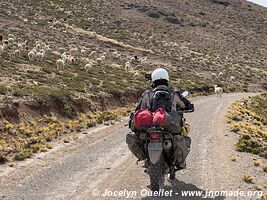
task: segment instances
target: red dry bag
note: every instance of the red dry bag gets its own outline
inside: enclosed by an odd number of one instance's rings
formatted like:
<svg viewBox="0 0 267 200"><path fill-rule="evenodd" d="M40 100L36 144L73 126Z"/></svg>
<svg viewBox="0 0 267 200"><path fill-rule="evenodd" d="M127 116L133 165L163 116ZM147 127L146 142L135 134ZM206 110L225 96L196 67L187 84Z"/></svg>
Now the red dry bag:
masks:
<svg viewBox="0 0 267 200"><path fill-rule="evenodd" d="M134 116L134 125L137 130L140 129L144 129L152 126L153 118L153 113L151 111L143 109L141 109L137 111Z"/></svg>
<svg viewBox="0 0 267 200"><path fill-rule="evenodd" d="M166 127L167 125L167 116L166 111L162 108L160 108L156 110L153 117L153 125L157 126Z"/></svg>

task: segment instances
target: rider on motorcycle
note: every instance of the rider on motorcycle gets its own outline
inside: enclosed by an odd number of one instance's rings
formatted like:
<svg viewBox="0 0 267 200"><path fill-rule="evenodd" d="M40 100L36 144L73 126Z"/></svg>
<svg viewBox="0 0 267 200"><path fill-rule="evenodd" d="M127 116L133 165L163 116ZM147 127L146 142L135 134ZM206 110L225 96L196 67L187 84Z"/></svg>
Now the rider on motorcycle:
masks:
<svg viewBox="0 0 267 200"><path fill-rule="evenodd" d="M159 68L152 72L151 79L152 84L151 89L144 92L135 110L137 111L140 109L147 109L153 112L157 109L163 105L170 112L175 112L178 110L189 110L194 111L194 106L189 100L182 96L178 90L173 90L169 88L169 77L168 73L165 69ZM129 133L127 136L126 141L131 152L140 160L144 160L145 156L139 139L137 133ZM172 95L172 100L170 101L161 102L161 105L156 105L152 104L154 95L152 94L157 90L164 90L169 91ZM184 150L184 154L187 156L188 152L189 153L191 141L189 137L185 136L184 135L185 139L183 141L187 144L183 145L189 148ZM185 169L186 167L185 161L176 165L177 169Z"/></svg>

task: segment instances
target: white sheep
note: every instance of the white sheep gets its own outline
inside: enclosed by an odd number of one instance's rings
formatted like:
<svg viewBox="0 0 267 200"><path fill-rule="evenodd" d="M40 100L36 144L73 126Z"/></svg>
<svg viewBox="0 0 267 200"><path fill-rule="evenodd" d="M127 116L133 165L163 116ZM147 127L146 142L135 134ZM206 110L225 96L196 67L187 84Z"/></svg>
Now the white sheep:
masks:
<svg viewBox="0 0 267 200"><path fill-rule="evenodd" d="M48 46L46 46L45 50L47 54L52 54L53 50L53 49Z"/></svg>
<svg viewBox="0 0 267 200"><path fill-rule="evenodd" d="M16 39L14 35L12 34L8 34L8 38L13 38L15 40Z"/></svg>
<svg viewBox="0 0 267 200"><path fill-rule="evenodd" d="M0 57L4 51L4 46L0 45Z"/></svg>
<svg viewBox="0 0 267 200"><path fill-rule="evenodd" d="M18 43L17 45L20 50L23 50L22 43Z"/></svg>
<svg viewBox="0 0 267 200"><path fill-rule="evenodd" d="M216 73L211 73L211 75L214 79L215 78L217 77Z"/></svg>
<svg viewBox="0 0 267 200"><path fill-rule="evenodd" d="M94 56L95 54L96 56L96 51L92 51L89 56L90 57Z"/></svg>
<svg viewBox="0 0 267 200"><path fill-rule="evenodd" d="M76 55L78 51L78 48L71 48L69 52L71 55Z"/></svg>
<svg viewBox="0 0 267 200"><path fill-rule="evenodd" d="M45 49L46 45L46 43L42 42L41 41L40 45L42 49Z"/></svg>
<svg viewBox="0 0 267 200"><path fill-rule="evenodd" d="M230 81L233 82L235 81L235 77L234 76L230 76Z"/></svg>
<svg viewBox="0 0 267 200"><path fill-rule="evenodd" d="M64 70L65 62L63 59L58 59L56 62L57 70Z"/></svg>
<svg viewBox="0 0 267 200"><path fill-rule="evenodd" d="M216 85L214 85L215 93L217 96L218 97L222 97L223 89L224 88L219 87Z"/></svg>
<svg viewBox="0 0 267 200"><path fill-rule="evenodd" d="M15 43L15 39L13 38L8 38L8 42L12 45Z"/></svg>
<svg viewBox="0 0 267 200"><path fill-rule="evenodd" d="M41 49L41 45L39 44L38 44L35 46L37 51L39 51Z"/></svg>
<svg viewBox="0 0 267 200"><path fill-rule="evenodd" d="M97 58L96 61L99 65L102 61L102 58Z"/></svg>
<svg viewBox="0 0 267 200"><path fill-rule="evenodd" d="M16 49L14 52L14 58L17 58L20 54L20 50Z"/></svg>
<svg viewBox="0 0 267 200"><path fill-rule="evenodd" d="M44 58L44 53L42 50L40 53L39 51L36 55L36 58L37 62L42 62Z"/></svg>
<svg viewBox="0 0 267 200"><path fill-rule="evenodd" d="M107 58L103 55L99 57L103 60L102 61L106 59Z"/></svg>
<svg viewBox="0 0 267 200"><path fill-rule="evenodd" d="M21 37L18 37L17 42L22 43L23 41Z"/></svg>
<svg viewBox="0 0 267 200"><path fill-rule="evenodd" d="M92 67L92 64L91 63L87 63L89 64L86 64L84 68L87 73Z"/></svg>
<svg viewBox="0 0 267 200"><path fill-rule="evenodd" d="M146 57L142 58L141 59L140 61L142 64L147 62L148 58Z"/></svg>
<svg viewBox="0 0 267 200"><path fill-rule="evenodd" d="M106 52L104 52L100 54L99 57L106 56Z"/></svg>
<svg viewBox="0 0 267 200"><path fill-rule="evenodd" d="M86 50L85 49L81 49L81 54L84 55L86 54Z"/></svg>
<svg viewBox="0 0 267 200"><path fill-rule="evenodd" d="M71 56L69 56L70 60L70 64L74 64L76 61L75 57Z"/></svg>
<svg viewBox="0 0 267 200"><path fill-rule="evenodd" d="M31 64L35 59L36 57L36 51L35 50L31 50L28 54L28 57Z"/></svg>
<svg viewBox="0 0 267 200"><path fill-rule="evenodd" d="M224 73L220 72L217 77L220 77L224 75L222 74Z"/></svg>
<svg viewBox="0 0 267 200"><path fill-rule="evenodd" d="M135 57L131 57L130 59L130 63L132 63L136 60Z"/></svg>
<svg viewBox="0 0 267 200"><path fill-rule="evenodd" d="M72 62L72 60L70 56L67 56L61 59L64 61L65 65L70 65Z"/></svg>
<svg viewBox="0 0 267 200"><path fill-rule="evenodd" d="M131 63L129 61L125 63L125 70L130 70L131 66Z"/></svg>
<svg viewBox="0 0 267 200"><path fill-rule="evenodd" d="M116 51L112 53L112 56L117 59L121 57L121 54L120 54Z"/></svg>
<svg viewBox="0 0 267 200"><path fill-rule="evenodd" d="M65 51L61 56L61 59L66 59L67 55Z"/></svg>
<svg viewBox="0 0 267 200"><path fill-rule="evenodd" d="M140 76L139 72L135 72L134 75L135 79L137 76Z"/></svg>
<svg viewBox="0 0 267 200"><path fill-rule="evenodd" d="M69 55L61 59L63 60L64 60L64 61L66 65L70 65L75 63L75 58L72 56Z"/></svg>

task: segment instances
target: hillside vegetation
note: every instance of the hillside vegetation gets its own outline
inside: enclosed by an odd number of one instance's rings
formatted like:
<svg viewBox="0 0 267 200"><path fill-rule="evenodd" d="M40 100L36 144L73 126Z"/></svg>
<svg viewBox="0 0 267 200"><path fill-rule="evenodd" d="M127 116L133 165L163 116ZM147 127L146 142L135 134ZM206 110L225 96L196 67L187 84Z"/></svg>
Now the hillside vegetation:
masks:
<svg viewBox="0 0 267 200"><path fill-rule="evenodd" d="M236 145L237 150L243 152L247 152L259 155L267 159L267 94L262 94L262 95L251 97L247 99L243 99L234 103L231 107L227 115L230 129L234 132L238 133L240 136L238 141Z"/></svg>
<svg viewBox="0 0 267 200"><path fill-rule="evenodd" d="M149 82L145 80L144 75L158 67L163 67L169 70L171 78L171 86L190 91L192 95L204 95L212 93L214 84L222 86L226 92L237 91L263 91L267 89L267 49L267 12L265 8L256 5L242 0L168 0L164 1L146 0L115 0L111 1L97 0L49 0L38 1L8 0L0 2L0 48L4 47L0 53L0 151L4 156L13 157L26 149L32 149L28 143L34 137L39 137L40 129L52 126L49 120L45 123L36 119L56 118L61 131L66 129L67 120L77 120L84 115L101 112L108 116L107 110L112 112L123 107L131 107L138 99L144 90L149 87ZM42 134L42 139L38 139L39 143L43 143L48 134ZM29 55L32 51L37 58L31 60ZM64 60L64 66L58 65L59 60ZM31 133L19 130L23 127ZM53 137L59 133L51 133ZM115 114L120 116L124 112ZM96 120L99 124L103 120ZM12 41L10 34L14 36Z"/></svg>

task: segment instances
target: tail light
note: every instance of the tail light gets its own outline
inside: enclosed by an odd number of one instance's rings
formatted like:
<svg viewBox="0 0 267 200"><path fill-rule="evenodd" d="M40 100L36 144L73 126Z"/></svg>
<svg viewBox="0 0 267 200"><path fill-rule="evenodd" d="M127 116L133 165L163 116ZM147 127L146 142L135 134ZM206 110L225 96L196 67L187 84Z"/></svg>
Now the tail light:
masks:
<svg viewBox="0 0 267 200"><path fill-rule="evenodd" d="M153 141L159 141L160 137L159 132L151 132L150 135L150 139Z"/></svg>

